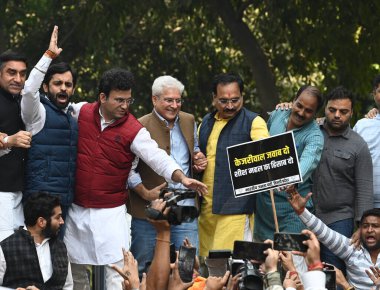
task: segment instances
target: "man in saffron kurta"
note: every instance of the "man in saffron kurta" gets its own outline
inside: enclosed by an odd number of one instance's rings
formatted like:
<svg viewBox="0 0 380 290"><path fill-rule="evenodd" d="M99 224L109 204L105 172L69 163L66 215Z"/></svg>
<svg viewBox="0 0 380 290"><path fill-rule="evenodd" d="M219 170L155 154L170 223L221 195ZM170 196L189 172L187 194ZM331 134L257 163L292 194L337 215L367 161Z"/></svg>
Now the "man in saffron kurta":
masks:
<svg viewBox="0 0 380 290"><path fill-rule="evenodd" d="M216 111L205 116L199 130L199 139L201 151L206 153L208 164L201 180L208 186L209 194L203 198L199 220L200 256L207 257L209 250L220 249L232 249L234 240L252 240L252 216L255 197L253 196L238 198L234 197L228 166L226 147L254 140L258 140L269 136L265 121L255 113L243 108L243 81L238 75L230 74L222 74L215 77L213 87L213 101Z"/></svg>

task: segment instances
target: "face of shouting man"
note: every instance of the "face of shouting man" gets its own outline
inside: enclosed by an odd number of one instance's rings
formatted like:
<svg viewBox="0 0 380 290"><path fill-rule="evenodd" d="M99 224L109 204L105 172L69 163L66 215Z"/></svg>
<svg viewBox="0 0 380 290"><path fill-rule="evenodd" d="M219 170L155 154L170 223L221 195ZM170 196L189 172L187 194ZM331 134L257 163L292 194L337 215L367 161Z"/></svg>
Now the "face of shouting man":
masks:
<svg viewBox="0 0 380 290"><path fill-rule="evenodd" d="M368 215L370 216L365 217L361 223L360 230L360 238L363 245L368 251L374 251L380 249L380 217L376 216Z"/></svg>
<svg viewBox="0 0 380 290"><path fill-rule="evenodd" d="M62 109L66 108L69 103L71 97L74 93L74 87L73 76L70 71L65 71L67 72L61 73L53 74L48 84L43 84L44 91L47 93L49 100L59 108Z"/></svg>

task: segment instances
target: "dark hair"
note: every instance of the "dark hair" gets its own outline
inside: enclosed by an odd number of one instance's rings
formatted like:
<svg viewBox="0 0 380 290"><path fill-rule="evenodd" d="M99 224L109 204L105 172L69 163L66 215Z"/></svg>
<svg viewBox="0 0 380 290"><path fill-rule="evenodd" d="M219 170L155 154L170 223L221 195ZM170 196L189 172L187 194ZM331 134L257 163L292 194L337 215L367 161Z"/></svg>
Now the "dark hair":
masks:
<svg viewBox="0 0 380 290"><path fill-rule="evenodd" d="M360 224L362 224L365 218L369 216L373 216L380 217L380 209L378 208L373 208L375 209L370 209L365 211L362 216L360 222Z"/></svg>
<svg viewBox="0 0 380 290"><path fill-rule="evenodd" d="M11 61L19 61L24 62L26 66L28 66L27 61L27 59L25 55L21 53L14 51L9 50L7 51L6 51L1 54L0 55L0 69L2 69L5 63Z"/></svg>
<svg viewBox="0 0 380 290"><path fill-rule="evenodd" d="M380 83L380 75L378 75L373 79L372 83L373 91L375 91L378 87Z"/></svg>
<svg viewBox="0 0 380 290"><path fill-rule="evenodd" d="M99 94L104 93L108 99L109 93L113 90L117 90L124 91L131 90L134 86L135 83L133 74L125 69L117 68L113 68L103 73L99 85Z"/></svg>
<svg viewBox="0 0 380 290"><path fill-rule="evenodd" d="M25 226L33 226L36 224L39 217L42 217L47 220L51 220L50 219L53 213L55 207L60 206L60 197L43 192L38 192L29 197L26 201L24 205L24 210Z"/></svg>
<svg viewBox="0 0 380 290"><path fill-rule="evenodd" d="M329 100L338 100L349 99L351 102L351 108L355 107L354 106L354 96L352 92L342 86L338 86L328 93L325 97L325 106Z"/></svg>
<svg viewBox="0 0 380 290"><path fill-rule="evenodd" d="M244 83L242 79L238 74L230 73L221 73L223 74L219 74L214 77L212 85L212 91L215 96L217 93L217 87L219 84L223 84L224 85L236 82L239 85L240 93L243 94L244 87Z"/></svg>
<svg viewBox="0 0 380 290"><path fill-rule="evenodd" d="M298 98L304 91L313 96L317 98L318 103L317 104L317 109L316 111L317 113L322 106L323 104L323 96L321 92L317 87L309 85L302 85L297 92L295 97L294 100L297 100Z"/></svg>
<svg viewBox="0 0 380 290"><path fill-rule="evenodd" d="M44 84L48 85L54 74L62 74L69 71L72 75L73 81L73 86L75 87L77 79L77 75L72 69L69 64L64 62L59 62L61 63L52 64L48 69L46 73L44 78L43 83Z"/></svg>

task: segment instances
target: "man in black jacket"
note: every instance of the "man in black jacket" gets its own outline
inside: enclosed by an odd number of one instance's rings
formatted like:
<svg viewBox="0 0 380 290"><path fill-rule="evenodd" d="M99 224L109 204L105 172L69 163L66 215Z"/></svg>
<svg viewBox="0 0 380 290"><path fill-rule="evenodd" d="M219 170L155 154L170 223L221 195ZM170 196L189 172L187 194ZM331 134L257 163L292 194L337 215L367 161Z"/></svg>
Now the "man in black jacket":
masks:
<svg viewBox="0 0 380 290"><path fill-rule="evenodd" d="M17 53L8 51L0 55L0 169L0 202L0 241L9 236L13 233L14 229L23 224L22 203L21 205L24 175L24 162L26 150L24 149L30 147L31 133L24 131L24 125L21 119L20 110L20 93L25 83L27 66L25 57Z"/></svg>
<svg viewBox="0 0 380 290"><path fill-rule="evenodd" d="M59 198L45 193L36 193L29 198L25 204L24 209L25 221L26 227L22 227L9 237L4 240L0 243L0 285L13 288L21 287L25 288L34 286L40 289L72 289L73 286L70 266L68 260L66 247L62 241L57 238L60 228L64 223Z"/></svg>

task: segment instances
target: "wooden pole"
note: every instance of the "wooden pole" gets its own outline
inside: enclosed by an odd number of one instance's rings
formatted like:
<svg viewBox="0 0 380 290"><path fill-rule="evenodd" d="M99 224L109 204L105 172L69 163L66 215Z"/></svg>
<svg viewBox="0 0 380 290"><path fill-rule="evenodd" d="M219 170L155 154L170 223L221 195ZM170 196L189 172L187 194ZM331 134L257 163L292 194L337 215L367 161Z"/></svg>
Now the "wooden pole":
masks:
<svg viewBox="0 0 380 290"><path fill-rule="evenodd" d="M275 228L276 232L279 232L279 227L277 218L276 207L275 209L274 194L273 189L270 189L270 194L272 206L273 215L275 224Z"/></svg>

